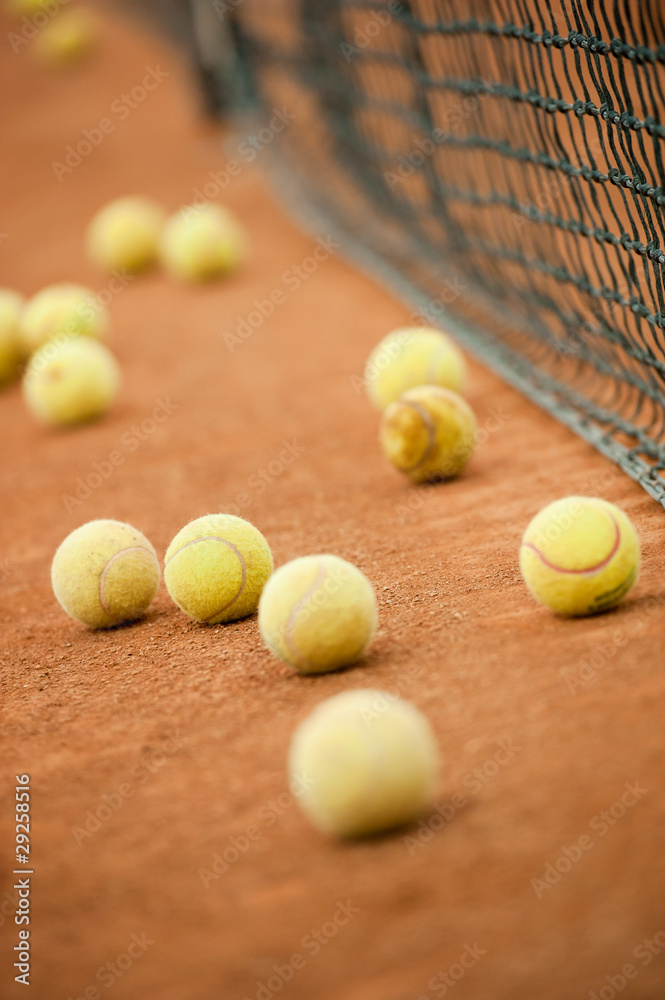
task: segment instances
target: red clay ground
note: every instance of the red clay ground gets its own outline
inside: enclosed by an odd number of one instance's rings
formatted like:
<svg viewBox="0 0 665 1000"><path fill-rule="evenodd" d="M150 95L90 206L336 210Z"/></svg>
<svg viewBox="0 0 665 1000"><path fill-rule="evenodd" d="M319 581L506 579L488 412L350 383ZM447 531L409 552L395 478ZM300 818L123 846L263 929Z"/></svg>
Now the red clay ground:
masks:
<svg viewBox="0 0 665 1000"><path fill-rule="evenodd" d="M112 995L113 1000L268 1000L415 1000L450 995L459 1000L559 1000L613 995L630 963L623 999L652 1000L663 995L665 958L640 943L665 931L663 904L663 510L594 451L474 362L468 393L486 437L463 479L416 492L385 463L376 444L377 416L351 383L377 339L408 316L406 308L333 255L294 291L282 275L313 253L314 244L289 223L248 165L223 193L253 234L252 260L237 278L201 290L182 287L157 272L131 282L112 301L113 344L126 376L121 400L106 420L65 434L43 430L27 415L16 386L0 396L3 437L1 538L3 767L0 995L45 1000ZM99 205L119 193L147 191L176 208L228 161L216 133L198 119L194 91L178 56L128 25L109 22L101 52L87 67L58 76L36 67L27 48L2 56L2 283L29 293L54 280L79 280L103 290L108 279L87 264L81 240L86 222ZM70 529L97 516L128 520L146 533L160 552L188 519L235 505L268 536L278 564L302 554L329 550L351 560L371 577L380 599L380 633L364 664L344 673L302 680L262 649L255 617L223 628L192 624L172 605L163 587L145 622L95 634L67 619L50 592L49 567L54 550ZM285 759L293 727L323 698L358 685L398 691L428 713L445 759L434 821L370 842L338 844L313 831L287 794ZM603 495L628 511L643 541L644 567L638 587L618 611L585 621L559 621L528 599L515 558L521 532L534 511L552 498L575 492ZM13 983L13 775L30 773L33 812L32 981L30 992ZM272 317L231 354L222 337L276 288L286 295ZM59 183L50 164L106 116L115 129ZM122 121L112 105L157 66L170 75ZM73 509L62 500L118 449L123 463ZM203 885L216 853L231 859L228 869ZM160 399L172 408L167 420L149 423ZM286 443L298 454L287 465Z"/></svg>

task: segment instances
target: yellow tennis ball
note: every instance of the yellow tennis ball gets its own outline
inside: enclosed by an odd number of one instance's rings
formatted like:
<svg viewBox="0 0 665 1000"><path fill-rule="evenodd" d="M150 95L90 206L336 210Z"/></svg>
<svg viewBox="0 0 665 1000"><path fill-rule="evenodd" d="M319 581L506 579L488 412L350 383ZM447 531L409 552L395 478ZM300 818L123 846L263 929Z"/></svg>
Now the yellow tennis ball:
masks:
<svg viewBox="0 0 665 1000"><path fill-rule="evenodd" d="M60 283L46 287L29 300L22 312L20 322L20 332L21 346L25 355L29 355L47 341L59 336L85 336L100 338L105 335L108 325L108 313L91 290L81 285L66 283Z"/></svg>
<svg viewBox="0 0 665 1000"><path fill-rule="evenodd" d="M23 296L9 289L0 288L0 385L10 381L17 375L22 353L20 347L19 320L24 303Z"/></svg>
<svg viewBox="0 0 665 1000"><path fill-rule="evenodd" d="M207 203L201 206L190 206L172 215L167 221L161 234L159 250L160 259L166 270L179 279L194 282L205 281L225 274L233 270L244 260L247 250L247 240L243 229L228 209L214 203Z"/></svg>
<svg viewBox="0 0 665 1000"><path fill-rule="evenodd" d="M617 605L633 586L637 579L640 562L640 544L634 528L626 514L616 506L602 499L572 496L554 502L542 509L530 522L524 534L520 550L520 566L526 584L535 598L551 610L566 616L582 616L604 611Z"/></svg>
<svg viewBox="0 0 665 1000"><path fill-rule="evenodd" d="M428 327L399 328L387 335L377 346L369 357L365 371L365 385L368 396L377 409L382 411L406 390L423 385L437 385L457 391L462 390L466 377L466 365L462 354L450 338L438 330Z"/></svg>
<svg viewBox="0 0 665 1000"><path fill-rule="evenodd" d="M105 270L122 269L133 273L146 269L156 258L159 238L167 216L166 209L157 202L142 196L129 196L116 199L99 210L90 223L87 233L87 250L93 261Z"/></svg>
<svg viewBox="0 0 665 1000"><path fill-rule="evenodd" d="M90 52L97 40L97 26L89 11L80 9L62 11L47 24L40 28L32 46L35 56L42 62L53 67L65 67L79 61Z"/></svg>
<svg viewBox="0 0 665 1000"><path fill-rule="evenodd" d="M129 524L108 519L90 521L74 530L61 544L55 554L51 569L52 586L57 600L66 612L77 621L92 628L104 628L137 619L144 614L156 595L160 580L160 568L154 548L144 535Z"/></svg>
<svg viewBox="0 0 665 1000"><path fill-rule="evenodd" d="M346 560L330 554L300 557L280 567L266 584L259 606L259 626L264 641L275 656L304 674L322 673L350 665L360 658L374 637L377 626L377 603L371 583L362 572Z"/></svg>
<svg viewBox="0 0 665 1000"><path fill-rule="evenodd" d="M104 345L85 337L61 337L47 343L32 355L23 377L23 391L25 400L33 415L46 424L65 425L87 422L104 414L115 398L120 384L120 369L114 357Z"/></svg>
<svg viewBox="0 0 665 1000"><path fill-rule="evenodd" d="M383 414L380 429L380 441L384 454L395 467L417 483L448 479L460 474L473 453L477 426L474 413L466 401L458 393L436 386L421 386L406 392L396 401L390 404Z"/></svg>
<svg viewBox="0 0 665 1000"><path fill-rule="evenodd" d="M345 837L353 837L384 831L417 819L433 800L439 769L439 753L429 722L415 707L391 694L373 690L360 689L344 692L321 703L296 729L289 752L289 776L298 802L313 824L323 832Z"/></svg>
<svg viewBox="0 0 665 1000"><path fill-rule="evenodd" d="M268 543L259 530L247 521L234 515L216 514L201 517L187 524L173 539L166 551L164 576L168 591L174 601L183 612L198 621L213 624L237 620L252 614L257 608L262 590L273 569L273 559Z"/></svg>

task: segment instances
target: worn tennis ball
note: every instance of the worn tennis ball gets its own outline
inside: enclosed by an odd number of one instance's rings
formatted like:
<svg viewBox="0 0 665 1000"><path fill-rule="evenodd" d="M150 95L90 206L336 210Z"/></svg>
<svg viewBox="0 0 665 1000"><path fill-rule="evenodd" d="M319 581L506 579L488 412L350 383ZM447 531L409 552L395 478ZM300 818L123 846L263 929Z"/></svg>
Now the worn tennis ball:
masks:
<svg viewBox="0 0 665 1000"><path fill-rule="evenodd" d="M384 454L395 467L417 483L429 482L452 478L461 472L473 454L477 426L474 413L466 401L456 392L436 386L422 386L407 391L396 401L390 404L383 414L380 429L380 441Z"/></svg>
<svg viewBox="0 0 665 1000"><path fill-rule="evenodd" d="M364 380L368 396L377 409L382 411L408 389L423 385L437 385L457 391L462 390L466 377L466 365L462 354L450 338L440 331L429 327L409 327L395 330L387 335L376 347L367 361Z"/></svg>
<svg viewBox="0 0 665 1000"><path fill-rule="evenodd" d="M359 689L344 692L321 703L297 728L291 744L288 763L291 787L299 790L297 801L313 824L323 832L343 837L355 837L391 829L417 819L430 804L435 793L439 767L439 753L429 722L418 709L394 695L375 690Z"/></svg>
<svg viewBox="0 0 665 1000"><path fill-rule="evenodd" d="M108 327L108 313L91 290L81 285L66 283L60 283L46 287L29 300L22 312L20 320L20 338L22 350L26 356L32 353L49 340L59 336L87 336L99 339L104 336Z"/></svg>
<svg viewBox="0 0 665 1000"><path fill-rule="evenodd" d="M246 520L230 514L214 514L201 517L187 524L172 540L166 553L164 575L169 594L181 610L195 620L209 624L215 624L237 620L252 614L257 608L263 588L273 569L273 559L268 543L259 530Z"/></svg>
<svg viewBox="0 0 665 1000"><path fill-rule="evenodd" d="M640 562L640 545L635 529L626 514L613 504L598 498L571 496L554 502L542 509L530 522L524 534L520 550L520 567L527 586L536 599L555 612L567 616L582 616L604 611L617 605L636 583Z"/></svg>
<svg viewBox="0 0 665 1000"><path fill-rule="evenodd" d="M377 626L377 602L372 585L365 575L351 563L334 555L322 554L298 558L280 567L266 584L259 606L259 627L264 641L275 656L304 674L324 673L352 664L360 658L374 637Z"/></svg>
<svg viewBox="0 0 665 1000"><path fill-rule="evenodd" d="M19 320L24 303L23 297L18 293L10 289L0 288L0 385L9 382L17 375L22 354L20 347Z"/></svg>
<svg viewBox="0 0 665 1000"><path fill-rule="evenodd" d="M48 425L66 425L87 422L100 416L107 411L115 398L120 384L120 369L114 357L104 345L84 337L61 337L45 344L30 357L23 379L23 391L25 400L33 415Z"/></svg>
<svg viewBox="0 0 665 1000"><path fill-rule="evenodd" d="M97 212L87 229L87 250L93 261L106 270L120 269L133 273L143 270L156 260L159 237L167 217L166 209L156 201L142 196L128 196L113 200Z"/></svg>
<svg viewBox="0 0 665 1000"><path fill-rule="evenodd" d="M153 545L140 531L126 523L109 519L92 520L69 533L56 551L51 568L52 586L58 602L73 619L92 628L103 628L134 620L143 615L155 597L160 581L159 563Z"/></svg>
<svg viewBox="0 0 665 1000"><path fill-rule="evenodd" d="M200 282L223 275L235 269L245 258L247 250L247 240L243 229L228 209L213 203L206 203L200 206L189 206L174 214L168 219L162 231L159 246L159 257L166 270L179 279L192 282Z"/></svg>
<svg viewBox="0 0 665 1000"><path fill-rule="evenodd" d="M57 67L67 67L85 58L93 48L97 40L97 23L88 10L80 9L72 9L59 12L57 17L52 17L50 22L41 27L33 42L32 51L37 59L48 66Z"/></svg>

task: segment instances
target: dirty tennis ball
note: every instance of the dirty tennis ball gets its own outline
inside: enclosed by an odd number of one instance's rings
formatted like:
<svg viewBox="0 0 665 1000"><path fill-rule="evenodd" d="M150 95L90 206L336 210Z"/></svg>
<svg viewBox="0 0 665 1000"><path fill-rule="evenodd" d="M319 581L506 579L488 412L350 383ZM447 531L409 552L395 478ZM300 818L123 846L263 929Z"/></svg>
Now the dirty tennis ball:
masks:
<svg viewBox="0 0 665 1000"><path fill-rule="evenodd" d="M382 411L408 389L423 385L438 385L458 392L463 388L466 377L466 365L462 354L450 338L440 331L429 327L409 327L395 330L387 335L376 347L367 361L364 381L369 398L376 408Z"/></svg>
<svg viewBox="0 0 665 1000"><path fill-rule="evenodd" d="M195 620L209 624L215 624L237 620L252 614L257 608L263 587L273 571L273 559L268 543L259 530L246 520L230 514L214 514L201 517L187 524L173 539L166 551L164 577L169 594L180 609Z"/></svg>
<svg viewBox="0 0 665 1000"><path fill-rule="evenodd" d="M300 557L280 567L266 584L259 606L259 627L265 643L275 656L304 674L324 673L352 664L360 658L373 639L377 626L377 603L372 585L365 575L352 564L334 555L325 554Z"/></svg>
<svg viewBox="0 0 665 1000"><path fill-rule="evenodd" d="M141 196L127 196L113 200L98 211L89 225L86 238L88 253L93 261L105 270L123 269L131 273L140 272L156 260L159 237L167 217L166 209L154 200Z"/></svg>
<svg viewBox="0 0 665 1000"><path fill-rule="evenodd" d="M154 548L147 538L131 525L111 519L100 519L86 523L69 534L56 551L51 568L52 586L58 602L73 619L92 628L104 628L140 618L146 611L156 595L160 580L160 568Z"/></svg>
<svg viewBox="0 0 665 1000"><path fill-rule="evenodd" d="M398 400L390 404L383 414L380 429L380 442L384 454L393 465L416 483L432 482L452 478L459 474L468 462L474 450L476 431L476 419L470 406L458 393L438 386L421 386L404 392Z"/></svg>
<svg viewBox="0 0 665 1000"><path fill-rule="evenodd" d="M439 753L429 722L417 708L392 694L368 689L355 689L335 696L321 703L297 728L291 744L288 763L291 787L301 789L296 800L316 828L323 832L343 837L355 837L385 831L417 819L431 803L436 789L439 767Z"/></svg>
<svg viewBox="0 0 665 1000"><path fill-rule="evenodd" d="M21 356L19 333L19 321L24 302L23 297L18 293L10 289L0 288L0 384L4 384L10 381L17 375Z"/></svg>
<svg viewBox="0 0 665 1000"><path fill-rule="evenodd" d="M53 67L66 67L85 58L97 42L97 26L89 11L80 8L60 12L41 28L34 40L32 49L38 61Z"/></svg>
<svg viewBox="0 0 665 1000"><path fill-rule="evenodd" d="M635 529L626 514L613 504L598 498L573 496L555 501L544 508L531 520L524 534L520 550L520 567L528 589L538 601L555 612L565 616L584 616L607 610L618 604L636 583L640 562L640 545Z"/></svg>
<svg viewBox="0 0 665 1000"><path fill-rule="evenodd" d="M44 288L27 302L22 312L20 320L20 340L23 353L28 356L49 340L59 336L84 336L99 338L104 336L108 327L108 313L91 290L82 285L67 283L59 283Z"/></svg>
<svg viewBox="0 0 665 1000"><path fill-rule="evenodd" d="M111 352L102 344L84 337L63 338L46 343L30 358L23 379L23 394L28 407L35 417L46 424L61 426L86 422L99 417L107 411L115 398L120 384L120 369Z"/></svg>
<svg viewBox="0 0 665 1000"><path fill-rule="evenodd" d="M243 229L229 210L217 204L206 203L200 206L189 206L172 215L167 221L161 233L159 249L160 260L167 271L175 277L185 281L200 282L221 276L235 269L245 258L247 250L247 240Z"/></svg>

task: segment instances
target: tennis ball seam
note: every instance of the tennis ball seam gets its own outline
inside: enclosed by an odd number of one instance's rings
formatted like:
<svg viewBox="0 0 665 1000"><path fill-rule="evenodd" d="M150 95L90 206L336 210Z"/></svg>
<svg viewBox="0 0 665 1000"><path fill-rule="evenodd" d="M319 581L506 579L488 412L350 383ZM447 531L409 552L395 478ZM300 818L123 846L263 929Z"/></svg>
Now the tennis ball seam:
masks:
<svg viewBox="0 0 665 1000"><path fill-rule="evenodd" d="M219 536L209 535L194 539L187 542L170 555L165 565L169 565L175 557L185 549L201 542L212 541L221 542L234 552L239 561L241 568L241 578L239 590L227 603L203 620L205 622L210 622L219 615L223 613L231 607L241 596L245 588L247 577L247 569L244 557L236 545L226 539Z"/></svg>
<svg viewBox="0 0 665 1000"><path fill-rule="evenodd" d="M137 551L144 552L154 560L159 570L159 564L153 552L141 545L136 545L124 548L113 555L106 563L100 575L99 582L99 601L102 608L110 618L115 617L106 604L104 596L104 584L108 573L113 563L120 557L130 552Z"/></svg>
<svg viewBox="0 0 665 1000"><path fill-rule="evenodd" d="M622 539L620 526L611 512L606 511L611 520L615 528L615 539L609 554L597 563L592 566L578 569L569 569L560 566L548 560L544 554L532 542L527 542L523 543L523 547L532 551L541 561L546 566L553 571L564 574L579 575L587 575L597 573L606 567L619 550Z"/></svg>
<svg viewBox="0 0 665 1000"><path fill-rule="evenodd" d="M291 665L295 667L303 666L311 669L311 662L298 648L294 635L296 617L301 610L325 582L328 576L328 569L320 559L317 564L318 570L314 580L292 608L289 614L284 630L284 638L291 655Z"/></svg>
<svg viewBox="0 0 665 1000"><path fill-rule="evenodd" d="M419 403L402 399L399 402L416 412L421 419L425 427L428 436L426 448L418 460L412 466L399 466L400 471L407 473L415 471L425 463L431 455L436 442L436 428L433 419L426 409Z"/></svg>

